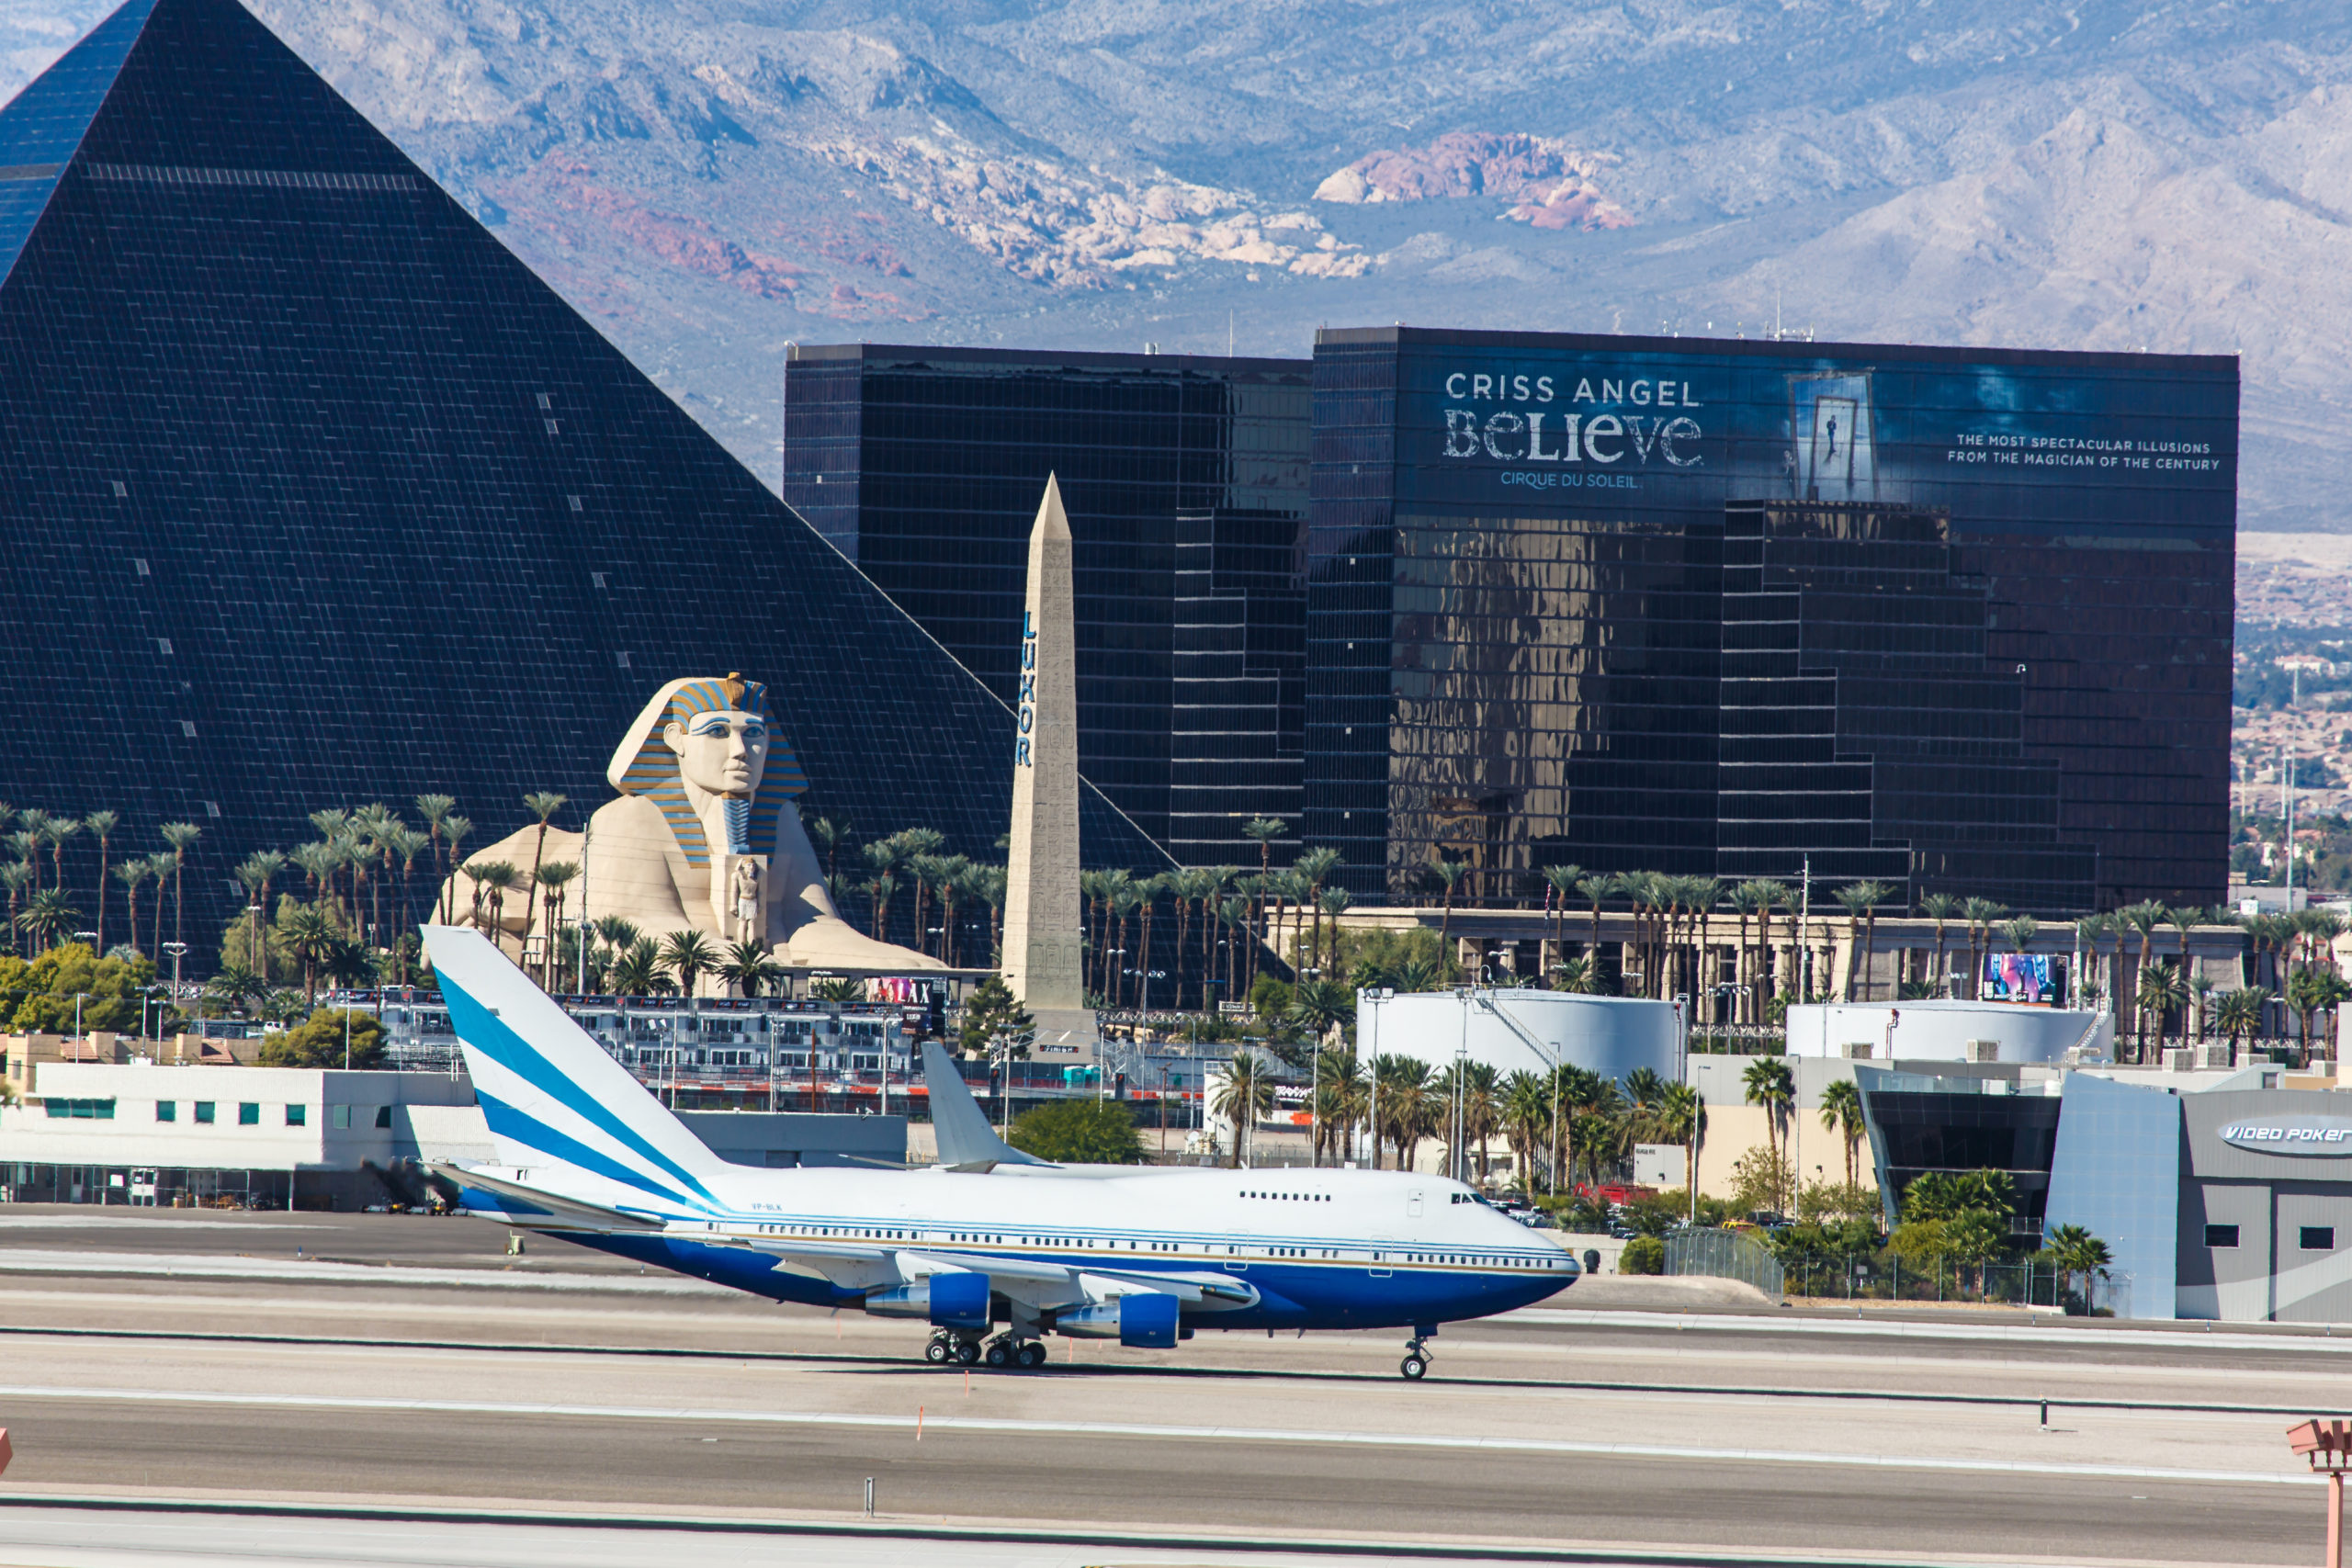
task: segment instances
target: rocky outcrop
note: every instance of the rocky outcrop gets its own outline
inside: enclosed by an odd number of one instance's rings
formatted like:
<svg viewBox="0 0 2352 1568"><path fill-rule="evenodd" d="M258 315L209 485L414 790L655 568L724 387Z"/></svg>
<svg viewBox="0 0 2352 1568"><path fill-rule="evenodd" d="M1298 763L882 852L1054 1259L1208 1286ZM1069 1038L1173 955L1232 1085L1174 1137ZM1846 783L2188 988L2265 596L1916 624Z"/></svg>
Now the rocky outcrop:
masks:
<svg viewBox="0 0 2352 1568"><path fill-rule="evenodd" d="M1485 197L1503 202L1502 217L1547 230L1623 228L1634 220L1601 191L1597 179L1603 167L1617 161L1606 154L1579 151L1562 141L1521 133L1450 132L1423 146L1380 150L1357 160L1326 178L1315 191L1315 200L1347 204Z"/></svg>

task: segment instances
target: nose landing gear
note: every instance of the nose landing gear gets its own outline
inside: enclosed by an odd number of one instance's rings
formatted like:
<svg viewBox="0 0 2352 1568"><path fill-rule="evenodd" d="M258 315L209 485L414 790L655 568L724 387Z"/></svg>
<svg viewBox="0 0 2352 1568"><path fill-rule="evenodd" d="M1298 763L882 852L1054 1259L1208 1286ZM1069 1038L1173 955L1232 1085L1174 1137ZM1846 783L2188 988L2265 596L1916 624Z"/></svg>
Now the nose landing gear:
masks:
<svg viewBox="0 0 2352 1568"><path fill-rule="evenodd" d="M1400 1363L1400 1374L1408 1381L1419 1381L1426 1377L1430 1364L1430 1357L1426 1348L1423 1337L1418 1336L1408 1341L1406 1356Z"/></svg>

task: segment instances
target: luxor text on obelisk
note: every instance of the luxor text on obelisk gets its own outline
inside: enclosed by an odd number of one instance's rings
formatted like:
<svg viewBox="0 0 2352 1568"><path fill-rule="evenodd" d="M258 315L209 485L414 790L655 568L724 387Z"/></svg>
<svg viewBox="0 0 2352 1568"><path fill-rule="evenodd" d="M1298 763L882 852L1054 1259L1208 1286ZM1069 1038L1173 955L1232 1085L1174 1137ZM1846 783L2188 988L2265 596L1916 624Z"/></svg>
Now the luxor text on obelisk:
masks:
<svg viewBox="0 0 2352 1568"><path fill-rule="evenodd" d="M1077 1012L1085 1007L1081 972L1079 800L1071 534L1056 480L1049 476L1030 539L1013 752L1013 785L1003 931L1002 973L1009 988L1036 1018L1042 1033L1049 1028L1049 1013Z"/></svg>

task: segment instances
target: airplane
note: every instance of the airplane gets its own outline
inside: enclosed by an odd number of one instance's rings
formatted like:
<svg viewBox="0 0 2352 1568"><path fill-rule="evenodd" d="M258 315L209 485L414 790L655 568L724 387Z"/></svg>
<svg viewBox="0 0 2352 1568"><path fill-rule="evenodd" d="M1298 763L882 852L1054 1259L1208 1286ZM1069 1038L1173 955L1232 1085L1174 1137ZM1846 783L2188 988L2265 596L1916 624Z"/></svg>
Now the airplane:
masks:
<svg viewBox="0 0 2352 1568"><path fill-rule="evenodd" d="M756 1168L722 1161L480 931L428 925L424 939L498 1156L496 1164L433 1164L471 1214L775 1300L929 1323L927 1361L1034 1370L1046 1360L1046 1336L1115 1339L1128 1348L1170 1349L1200 1330L1409 1330L1401 1375L1424 1378L1438 1326L1533 1304L1568 1288L1581 1274L1574 1255L1496 1210L1462 1182L1414 1173L1321 1168L1267 1170L1052 1165L1012 1147L997 1136L942 1045L925 1043L925 1076L941 1164L910 1168Z"/></svg>

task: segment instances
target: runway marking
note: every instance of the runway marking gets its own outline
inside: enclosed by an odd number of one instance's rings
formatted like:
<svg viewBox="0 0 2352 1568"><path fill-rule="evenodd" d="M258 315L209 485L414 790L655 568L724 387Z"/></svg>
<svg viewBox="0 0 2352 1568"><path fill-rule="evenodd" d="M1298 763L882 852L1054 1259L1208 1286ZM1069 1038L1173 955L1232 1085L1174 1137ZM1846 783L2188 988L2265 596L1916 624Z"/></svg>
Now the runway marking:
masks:
<svg viewBox="0 0 2352 1568"><path fill-rule="evenodd" d="M643 1542L626 1561L639 1562L665 1534L685 1536L689 1551L695 1539L741 1536L873 1542L924 1541L971 1545L1064 1546L1196 1552L1183 1561L1201 1566L1344 1563L1356 1559L1574 1564L1592 1568L1961 1568L1983 1560L1680 1545L1602 1545L1268 1536L1238 1547L1229 1536L1104 1525L961 1524L946 1521L739 1517L340 1503L60 1495L12 1495L0 1503L0 1522L17 1512L57 1515L87 1530L110 1516L175 1531L172 1545L179 1554L228 1558L218 1543L188 1535L185 1520L255 1518L360 1523L458 1526L469 1531L453 1559L469 1563L481 1560L480 1531L484 1525L630 1537ZM296 1554L276 1550L270 1557L319 1558L314 1540L305 1538ZM412 1540L396 1559L410 1565L426 1559ZM379 1561L392 1561L379 1536L372 1543ZM240 1562L255 1556L250 1547L233 1554ZM100 1520L72 1519L76 1513L98 1514ZM89 1537L78 1534L71 1546L87 1547ZM577 1551L565 1562L587 1560Z"/></svg>
<svg viewBox="0 0 2352 1568"><path fill-rule="evenodd" d="M2324 1477L2307 1472L2214 1471L1894 1455L1595 1442L1547 1438L982 1417L904 1416L458 1401L40 1385L0 1385L0 1398L403 1414L531 1416L584 1420L725 1423L916 1431L922 1429L1006 1435L1186 1439L1295 1445L1354 1446L1712 1461L1724 1461L2244 1484L2323 1484Z"/></svg>
<svg viewBox="0 0 2352 1568"><path fill-rule="evenodd" d="M1645 1313L1528 1307L1475 1321L1486 1324L1534 1323L1599 1328L1809 1335L2065 1344L2086 1348L2110 1344L2165 1348L2192 1351L2225 1348L2338 1354L2352 1353L2352 1337L2303 1333L2271 1335L2174 1329L2068 1328L2011 1324L1903 1323L1873 1318L1833 1319Z"/></svg>
<svg viewBox="0 0 2352 1568"><path fill-rule="evenodd" d="M0 1324L0 1337L144 1341L243 1346L446 1352L461 1354L537 1355L895 1368L914 1373L927 1370L909 1355L882 1352L825 1352L492 1340L404 1339L196 1330L142 1330ZM2093 1398L2086 1396L1635 1382L1444 1374L1438 1382L1451 1387L1862 1404L1935 1404L2206 1415L2305 1416L2311 1405ZM1389 1384L1389 1372L1279 1367L1093 1363L1083 1371L1142 1378Z"/></svg>

